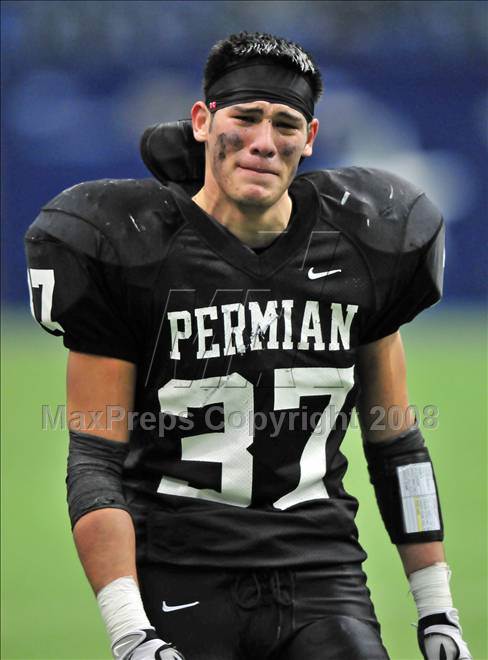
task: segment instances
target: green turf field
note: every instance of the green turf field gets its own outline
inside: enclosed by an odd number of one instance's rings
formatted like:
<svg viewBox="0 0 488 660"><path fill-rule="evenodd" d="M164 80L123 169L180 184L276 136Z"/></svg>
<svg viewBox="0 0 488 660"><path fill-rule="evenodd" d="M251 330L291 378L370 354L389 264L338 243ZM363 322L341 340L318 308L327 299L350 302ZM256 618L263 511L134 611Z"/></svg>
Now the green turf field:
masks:
<svg viewBox="0 0 488 660"><path fill-rule="evenodd" d="M64 351L60 341L43 334L23 315L4 315L2 381L2 660L24 659L69 660L109 659L107 642L92 595L75 555L66 511L64 482L67 442L65 431L41 431L43 403L53 407L64 402ZM487 554L486 355L481 313L449 309L426 313L404 332L408 358L411 401L421 409L432 403L439 408L438 429L425 432L436 467L447 531L447 554L453 571L452 588L456 605L460 609L466 638L476 660L487 660ZM383 531L367 476L358 431L349 432L344 448L351 464L345 486L360 499L359 524L361 540L369 554L366 568L385 643L393 660L412 660L420 657L411 625L417 618L396 553Z"/></svg>

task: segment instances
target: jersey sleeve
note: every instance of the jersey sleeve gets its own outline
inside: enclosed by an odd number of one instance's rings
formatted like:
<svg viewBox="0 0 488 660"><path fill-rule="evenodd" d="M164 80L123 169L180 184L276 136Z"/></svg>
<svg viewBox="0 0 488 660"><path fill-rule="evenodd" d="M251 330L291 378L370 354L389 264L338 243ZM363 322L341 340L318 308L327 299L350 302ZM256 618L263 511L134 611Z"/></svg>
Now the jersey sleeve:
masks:
<svg viewBox="0 0 488 660"><path fill-rule="evenodd" d="M78 217L60 211L44 210L26 233L25 240L31 308L35 320L47 331L55 335L62 335L65 346L74 351L110 357L136 362L138 353L136 337L125 309L127 305L124 295L123 272L116 253L98 229Z"/></svg>
<svg viewBox="0 0 488 660"><path fill-rule="evenodd" d="M379 283L378 288L387 291L379 308L368 320L362 336L362 343L366 344L396 332L402 325L411 321L422 311L438 302L442 295L444 263L444 224L441 214L424 193L416 199L408 214L401 243L401 249L396 255L394 267L388 270L383 282Z"/></svg>

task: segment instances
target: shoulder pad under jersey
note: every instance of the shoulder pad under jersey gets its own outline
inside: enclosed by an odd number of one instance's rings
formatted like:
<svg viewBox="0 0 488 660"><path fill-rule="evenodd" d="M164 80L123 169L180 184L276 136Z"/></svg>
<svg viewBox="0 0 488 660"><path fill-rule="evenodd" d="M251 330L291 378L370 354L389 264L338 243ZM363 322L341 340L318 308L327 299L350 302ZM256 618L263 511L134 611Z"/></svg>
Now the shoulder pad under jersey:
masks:
<svg viewBox="0 0 488 660"><path fill-rule="evenodd" d="M44 205L40 214L27 232L26 240L49 237L62 242L73 250L95 259L114 260L128 266L144 265L161 259L172 235L182 223L170 190L154 179L132 180L107 180L80 183L64 191Z"/></svg>
<svg viewBox="0 0 488 660"><path fill-rule="evenodd" d="M324 220L347 237L356 247L361 258L365 261L372 280L374 299L374 308L362 336L362 341L366 343L395 332L399 326L410 321L424 309L436 303L441 298L444 261L444 233L443 220L439 211L421 190L407 181L393 174L379 170L353 167L349 168L312 173L304 176L314 183L321 194Z"/></svg>
<svg viewBox="0 0 488 660"><path fill-rule="evenodd" d="M340 229L353 237L361 245L380 252L398 254L422 249L435 237L442 224L442 216L423 191L403 178L386 171L370 168L349 167L335 170L327 170L301 175L313 181L322 196L330 206L342 209L346 213L334 214L334 221L340 225ZM423 208L421 213L413 209L418 204Z"/></svg>

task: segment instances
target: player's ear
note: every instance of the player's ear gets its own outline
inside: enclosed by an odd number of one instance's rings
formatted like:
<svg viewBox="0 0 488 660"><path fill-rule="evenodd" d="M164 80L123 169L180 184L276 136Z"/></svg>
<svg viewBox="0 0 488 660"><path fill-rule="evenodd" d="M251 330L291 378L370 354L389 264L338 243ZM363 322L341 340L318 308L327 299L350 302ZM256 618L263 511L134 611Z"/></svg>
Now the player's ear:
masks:
<svg viewBox="0 0 488 660"><path fill-rule="evenodd" d="M211 116L209 111L203 101L198 101L192 106L191 115L194 138L199 142L206 142L209 130Z"/></svg>
<svg viewBox="0 0 488 660"><path fill-rule="evenodd" d="M319 127L319 121L317 118L313 118L307 128L307 140L304 149L302 153L302 157L308 157L312 155L313 149L313 144L317 135Z"/></svg>

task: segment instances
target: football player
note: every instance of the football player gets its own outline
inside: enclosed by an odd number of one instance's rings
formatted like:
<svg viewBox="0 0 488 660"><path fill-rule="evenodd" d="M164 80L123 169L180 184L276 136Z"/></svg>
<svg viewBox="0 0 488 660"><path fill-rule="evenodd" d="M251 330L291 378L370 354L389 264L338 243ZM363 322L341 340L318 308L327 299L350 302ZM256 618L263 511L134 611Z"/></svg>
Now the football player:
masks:
<svg viewBox="0 0 488 660"><path fill-rule="evenodd" d="M402 559L419 615L418 636L421 652L427 660L470 658L449 589L450 572L442 549L443 525L432 462L408 400L402 343L398 329L440 298L443 263L443 223L439 212L420 189L387 172L357 167L295 175L301 159L310 156L319 126L313 110L322 90L321 75L311 56L298 44L267 34L238 33L214 45L204 72L204 100L194 103L190 121L152 127L143 135L142 154L154 178L143 180L106 180L78 184L48 202L26 235L33 316L47 331L61 336L69 351L67 389L70 436L67 484L69 509L78 554L96 596L115 658L126 660L188 660L387 658L361 564L365 558L354 521L358 502L341 485L348 464L339 449L354 405L358 409L370 474L385 526ZM401 425L378 424L377 411L399 410Z"/></svg>

